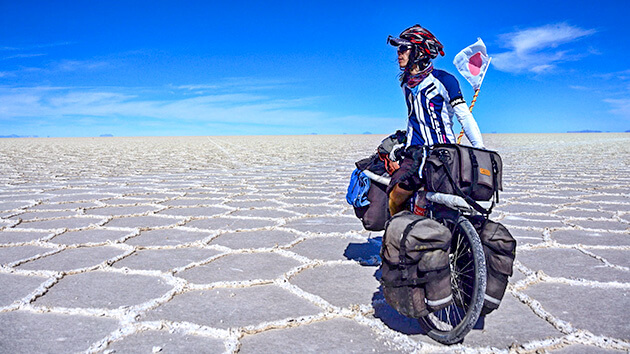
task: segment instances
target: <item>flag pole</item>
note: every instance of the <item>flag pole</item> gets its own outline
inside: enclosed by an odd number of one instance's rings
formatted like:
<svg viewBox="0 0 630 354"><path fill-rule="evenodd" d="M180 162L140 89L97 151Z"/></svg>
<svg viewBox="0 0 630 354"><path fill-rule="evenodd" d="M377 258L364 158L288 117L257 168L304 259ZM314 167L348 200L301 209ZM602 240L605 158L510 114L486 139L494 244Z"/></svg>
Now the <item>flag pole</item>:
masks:
<svg viewBox="0 0 630 354"><path fill-rule="evenodd" d="M472 112L478 97L481 85L482 84L490 64L492 58L490 56L488 59L488 66L487 64L486 69L484 72L478 87L475 91L475 93L471 102L471 104L468 111ZM464 134L464 130L462 126L462 129L457 138L457 144L460 144Z"/></svg>

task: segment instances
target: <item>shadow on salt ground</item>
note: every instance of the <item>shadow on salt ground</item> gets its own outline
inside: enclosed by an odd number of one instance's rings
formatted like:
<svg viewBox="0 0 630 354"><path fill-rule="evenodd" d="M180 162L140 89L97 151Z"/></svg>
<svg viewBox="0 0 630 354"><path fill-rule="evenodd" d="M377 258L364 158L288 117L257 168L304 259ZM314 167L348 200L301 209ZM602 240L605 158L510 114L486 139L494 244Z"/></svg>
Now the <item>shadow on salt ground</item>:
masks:
<svg viewBox="0 0 630 354"><path fill-rule="evenodd" d="M349 243L344 252L344 255L347 259L355 261L364 266L373 266L378 267L381 261L379 253L382 242L382 237L378 237L374 238L368 238L367 242L363 243Z"/></svg>
<svg viewBox="0 0 630 354"><path fill-rule="evenodd" d="M372 304L374 308L374 317L379 319L387 326L393 330L406 335L427 334L420 326L417 319L409 318L400 314L385 302L384 296L382 292L382 287L379 287L372 297ZM378 267L381 261L379 253L382 241L382 237L369 238L367 243L349 243L343 254L347 259L355 261L364 266ZM379 281L381 276L380 268L375 270L374 277Z"/></svg>

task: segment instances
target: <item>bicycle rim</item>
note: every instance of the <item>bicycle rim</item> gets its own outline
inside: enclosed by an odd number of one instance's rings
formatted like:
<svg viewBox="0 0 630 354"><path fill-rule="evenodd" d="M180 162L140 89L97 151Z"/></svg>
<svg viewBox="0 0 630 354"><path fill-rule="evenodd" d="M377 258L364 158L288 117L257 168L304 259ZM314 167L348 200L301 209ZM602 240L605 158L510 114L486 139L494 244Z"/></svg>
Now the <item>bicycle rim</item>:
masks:
<svg viewBox="0 0 630 354"><path fill-rule="evenodd" d="M453 236L449 258L451 273L451 285L454 302L445 308L418 320L432 339L444 344L460 343L476 323L479 318L483 305L486 286L486 270L485 257L480 239L472 224L465 217L460 216L456 222L449 220L442 221L452 232Z"/></svg>

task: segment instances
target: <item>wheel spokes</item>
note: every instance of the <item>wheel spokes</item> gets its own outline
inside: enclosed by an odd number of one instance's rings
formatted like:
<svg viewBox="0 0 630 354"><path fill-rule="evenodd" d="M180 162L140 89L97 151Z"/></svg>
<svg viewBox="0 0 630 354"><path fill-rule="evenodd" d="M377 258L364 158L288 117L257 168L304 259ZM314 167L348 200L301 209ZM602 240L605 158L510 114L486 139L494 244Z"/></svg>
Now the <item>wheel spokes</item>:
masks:
<svg viewBox="0 0 630 354"><path fill-rule="evenodd" d="M472 284L475 278L474 271L474 261L472 256L470 247L459 229L458 225L453 224L450 228L453 232L453 240L455 241L449 258L451 274L451 283L453 291L454 303L438 312L428 315L440 330L447 331L451 330L461 322L462 322L469 306L470 298L466 293L472 291Z"/></svg>

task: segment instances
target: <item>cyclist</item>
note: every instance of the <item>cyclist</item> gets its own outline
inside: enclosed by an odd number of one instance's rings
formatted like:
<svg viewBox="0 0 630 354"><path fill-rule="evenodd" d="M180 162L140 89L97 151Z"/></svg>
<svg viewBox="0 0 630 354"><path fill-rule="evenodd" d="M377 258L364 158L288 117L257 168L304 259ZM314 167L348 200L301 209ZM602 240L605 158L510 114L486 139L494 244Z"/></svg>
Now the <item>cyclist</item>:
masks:
<svg viewBox="0 0 630 354"><path fill-rule="evenodd" d="M405 148L407 152L425 145L429 146L439 143L455 143L456 139L452 127L453 123L452 119L454 114L462 126L467 137L474 147L484 148L480 130L466 103L463 98L458 81L454 76L442 70L434 69L432 62L438 55L444 55L443 46L432 33L418 24L404 30L398 38L389 36L387 40L389 44L398 48L398 63L401 71L400 80L408 111L408 119ZM393 215L405 209L405 204L413 194L422 184L417 173L412 173L410 178L403 179L413 164L412 158L402 159L400 167L392 176L388 189L390 214Z"/></svg>

